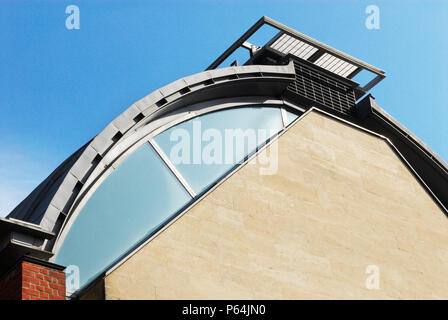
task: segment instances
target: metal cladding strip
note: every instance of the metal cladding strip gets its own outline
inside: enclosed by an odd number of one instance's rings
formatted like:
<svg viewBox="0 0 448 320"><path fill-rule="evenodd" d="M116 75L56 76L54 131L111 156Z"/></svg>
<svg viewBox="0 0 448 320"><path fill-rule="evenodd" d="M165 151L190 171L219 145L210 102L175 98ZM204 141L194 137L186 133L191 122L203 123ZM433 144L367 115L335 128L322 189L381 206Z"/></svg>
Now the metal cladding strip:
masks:
<svg viewBox="0 0 448 320"><path fill-rule="evenodd" d="M289 65L277 66L254 65L223 68L201 72L175 81L155 91L133 104L113 121L81 150L67 159L64 163L71 163L68 167L61 166L49 176L59 176L62 181L57 183L51 182L47 189L55 188L54 192L40 192L37 197L41 199L36 200L33 191L31 199L26 200L7 217L22 219L40 224L43 229L57 233L69 213L74 200L89 176L101 160L123 136L139 126L143 119L150 119L152 115L161 110L166 106L182 97L216 85L254 79L258 81L284 81L293 79L295 75L294 65L290 63ZM34 205L30 205L27 201L45 203L36 211Z"/></svg>
<svg viewBox="0 0 448 320"><path fill-rule="evenodd" d="M279 110L281 111L281 116L282 120L283 128L287 127L287 116L286 111L283 107Z"/></svg>
<svg viewBox="0 0 448 320"><path fill-rule="evenodd" d="M357 104L357 117L363 120L372 114L383 124L397 133L397 137L402 137L416 147L416 149L426 156L428 161L436 165L443 173L448 181L448 164L428 146L408 129L389 114L377 104L374 97L369 94Z"/></svg>
<svg viewBox="0 0 448 320"><path fill-rule="evenodd" d="M448 175L448 164L437 154L428 146L408 129L400 123L376 103L375 100L371 99L372 108L374 112L378 114L384 118L399 129L405 137L409 139L427 155L431 159Z"/></svg>
<svg viewBox="0 0 448 320"><path fill-rule="evenodd" d="M40 210L43 203L48 200L41 196L44 195L53 194L52 192L55 186L59 186L62 182L64 177L68 172L78 158L79 158L87 144L75 152L60 165L42 182L18 205L12 210L6 218L13 218L34 223L36 223L36 219L43 214ZM31 215L33 212L38 214Z"/></svg>

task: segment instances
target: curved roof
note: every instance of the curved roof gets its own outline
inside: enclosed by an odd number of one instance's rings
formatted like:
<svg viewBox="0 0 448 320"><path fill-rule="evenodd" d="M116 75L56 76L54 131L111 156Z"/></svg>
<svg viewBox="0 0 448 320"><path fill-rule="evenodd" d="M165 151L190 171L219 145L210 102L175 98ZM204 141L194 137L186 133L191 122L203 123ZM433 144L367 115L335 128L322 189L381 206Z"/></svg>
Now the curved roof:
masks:
<svg viewBox="0 0 448 320"><path fill-rule="evenodd" d="M149 122L154 120L167 113L191 104L211 99L242 96L253 96L280 95L287 85L294 77L294 68L292 64L284 66L250 66L232 67L207 71L192 75L173 82L155 91L132 105L114 120L100 133L66 160L25 199L9 214L7 218L14 218L40 225L43 229L57 233L70 210L78 194L81 190L92 172L106 155L120 139L133 133L136 129Z"/></svg>

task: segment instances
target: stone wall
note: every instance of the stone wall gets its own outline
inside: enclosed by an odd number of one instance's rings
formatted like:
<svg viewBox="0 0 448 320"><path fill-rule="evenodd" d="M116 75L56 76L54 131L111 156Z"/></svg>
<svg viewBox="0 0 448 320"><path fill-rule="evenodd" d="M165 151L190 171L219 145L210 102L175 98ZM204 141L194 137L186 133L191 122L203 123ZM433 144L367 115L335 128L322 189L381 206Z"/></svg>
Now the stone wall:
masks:
<svg viewBox="0 0 448 320"><path fill-rule="evenodd" d="M259 175L259 164L248 164L233 175L172 225L105 278L106 299L371 299L448 298L448 219L391 148L386 141L314 111L298 122L278 140L279 170L275 175ZM379 267L379 289L366 289L367 269L370 264Z"/></svg>

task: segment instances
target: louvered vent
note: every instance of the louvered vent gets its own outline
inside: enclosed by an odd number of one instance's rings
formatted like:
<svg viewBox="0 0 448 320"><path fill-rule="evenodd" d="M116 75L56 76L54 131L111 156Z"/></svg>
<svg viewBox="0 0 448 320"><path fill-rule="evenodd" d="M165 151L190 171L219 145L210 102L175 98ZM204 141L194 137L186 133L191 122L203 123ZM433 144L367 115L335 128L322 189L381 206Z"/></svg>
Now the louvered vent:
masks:
<svg viewBox="0 0 448 320"><path fill-rule="evenodd" d="M315 69L314 70L303 64L294 61L296 76L295 81L290 83L287 90L304 99L309 103L329 108L348 115L356 104L354 88L339 81L333 80L331 77Z"/></svg>

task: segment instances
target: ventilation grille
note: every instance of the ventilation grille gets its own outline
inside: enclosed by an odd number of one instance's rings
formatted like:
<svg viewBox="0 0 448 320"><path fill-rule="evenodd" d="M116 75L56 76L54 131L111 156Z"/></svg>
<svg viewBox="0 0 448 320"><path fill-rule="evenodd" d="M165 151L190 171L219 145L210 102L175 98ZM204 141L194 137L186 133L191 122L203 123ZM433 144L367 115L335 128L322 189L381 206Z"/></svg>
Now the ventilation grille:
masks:
<svg viewBox="0 0 448 320"><path fill-rule="evenodd" d="M356 103L355 96L353 88L339 81L333 80L325 74L307 67L294 61L296 75L295 80L288 85L287 90L305 99L310 102L320 106L326 107L345 114L350 114L352 109Z"/></svg>

